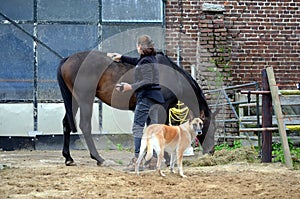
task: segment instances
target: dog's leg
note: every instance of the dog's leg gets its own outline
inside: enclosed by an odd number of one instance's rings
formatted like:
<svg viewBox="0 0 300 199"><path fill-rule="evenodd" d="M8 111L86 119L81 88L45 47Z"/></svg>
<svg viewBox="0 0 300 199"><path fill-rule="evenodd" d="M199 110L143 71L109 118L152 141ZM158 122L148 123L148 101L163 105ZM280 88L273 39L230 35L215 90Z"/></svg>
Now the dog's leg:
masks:
<svg viewBox="0 0 300 199"><path fill-rule="evenodd" d="M144 138L142 138L140 149L139 157L138 158L135 164L135 171L138 176L139 174L139 167L142 160L146 152L147 142L145 141L148 141Z"/></svg>
<svg viewBox="0 0 300 199"><path fill-rule="evenodd" d="M164 148L158 150L156 150L157 156L158 154L157 165L157 170L159 174L163 177L165 177L165 173L164 175L163 172L161 170L162 161L164 157Z"/></svg>
<svg viewBox="0 0 300 199"><path fill-rule="evenodd" d="M174 168L176 160L176 158L175 160L176 155L175 151L171 153L170 164L170 171L173 173L175 173Z"/></svg>
<svg viewBox="0 0 300 199"><path fill-rule="evenodd" d="M177 159L178 169L180 176L184 178L187 177L187 176L183 174L183 166L182 162L183 158L183 154L184 150L178 150L177 153Z"/></svg>
<svg viewBox="0 0 300 199"><path fill-rule="evenodd" d="M140 164L145 154L145 151L141 152L140 150L139 156L135 164L135 171L138 176L139 174L139 170Z"/></svg>

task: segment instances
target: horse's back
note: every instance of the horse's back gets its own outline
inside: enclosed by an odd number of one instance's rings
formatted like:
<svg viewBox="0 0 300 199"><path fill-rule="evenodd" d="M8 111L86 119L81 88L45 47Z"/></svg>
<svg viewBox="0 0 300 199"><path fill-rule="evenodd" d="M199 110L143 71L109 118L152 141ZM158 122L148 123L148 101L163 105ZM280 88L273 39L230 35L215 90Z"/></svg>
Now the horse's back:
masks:
<svg viewBox="0 0 300 199"><path fill-rule="evenodd" d="M128 82L133 82L133 75L132 70L134 66L122 63L123 62L114 62L105 52L97 51L85 51L76 53L68 57L61 67L61 73L64 80L66 84L76 98L78 100L84 102L90 101L96 96L103 102L107 104L116 108L123 109L134 109L134 105L135 101L133 98L131 100L132 92L125 93L121 93L115 92L115 85L121 81Z"/></svg>

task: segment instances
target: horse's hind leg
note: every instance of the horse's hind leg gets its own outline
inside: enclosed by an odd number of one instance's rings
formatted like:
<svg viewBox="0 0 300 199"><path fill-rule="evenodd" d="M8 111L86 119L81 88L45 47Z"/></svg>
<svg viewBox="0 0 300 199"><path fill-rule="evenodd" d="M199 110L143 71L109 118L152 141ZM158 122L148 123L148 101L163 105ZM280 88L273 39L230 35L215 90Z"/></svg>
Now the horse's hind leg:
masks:
<svg viewBox="0 0 300 199"><path fill-rule="evenodd" d="M90 152L90 154L91 158L97 161L97 165L99 165L99 166L105 161L99 154L95 146L91 133L91 126L92 108L92 103L90 104L82 104L80 107L80 127L82 131L87 145Z"/></svg>
<svg viewBox="0 0 300 199"><path fill-rule="evenodd" d="M68 166L74 166L76 165L70 154L69 146L70 142L70 135L71 129L68 121L67 114L66 114L63 120L63 147L62 154L65 158L65 165Z"/></svg>

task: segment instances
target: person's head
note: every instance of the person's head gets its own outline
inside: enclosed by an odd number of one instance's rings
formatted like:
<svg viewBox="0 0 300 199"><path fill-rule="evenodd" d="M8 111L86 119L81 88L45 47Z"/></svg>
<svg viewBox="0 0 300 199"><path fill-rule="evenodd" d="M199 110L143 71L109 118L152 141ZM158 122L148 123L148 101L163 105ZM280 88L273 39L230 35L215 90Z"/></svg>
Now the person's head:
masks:
<svg viewBox="0 0 300 199"><path fill-rule="evenodd" d="M143 35L139 37L137 41L137 49L139 54L144 55L155 55L156 53L155 49L154 48L154 43L151 38L151 37L147 35Z"/></svg>

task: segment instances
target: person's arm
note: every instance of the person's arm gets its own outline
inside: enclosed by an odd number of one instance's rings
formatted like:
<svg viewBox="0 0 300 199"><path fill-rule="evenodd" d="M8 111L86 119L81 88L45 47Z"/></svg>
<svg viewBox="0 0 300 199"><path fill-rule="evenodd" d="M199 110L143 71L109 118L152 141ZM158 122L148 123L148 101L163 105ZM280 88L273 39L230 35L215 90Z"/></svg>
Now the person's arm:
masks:
<svg viewBox="0 0 300 199"><path fill-rule="evenodd" d="M126 56L122 55L120 59L121 59L122 62L125 62L129 64L136 65L138 62L138 58Z"/></svg>
<svg viewBox="0 0 300 199"><path fill-rule="evenodd" d="M152 83L152 74L153 76L152 65L153 63L148 60L143 60L140 64L139 66L141 71L142 76L142 80L133 84L129 84L125 82L123 82L119 85L117 85L116 89L121 92L125 92L131 90L135 90L141 87Z"/></svg>
<svg viewBox="0 0 300 199"><path fill-rule="evenodd" d="M138 63L138 58L131 57L122 55L118 53L107 53L107 56L111 58L115 61L119 62L120 61L130 64L135 65Z"/></svg>

